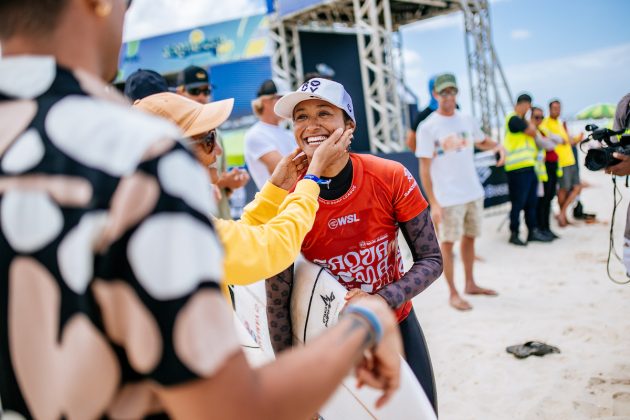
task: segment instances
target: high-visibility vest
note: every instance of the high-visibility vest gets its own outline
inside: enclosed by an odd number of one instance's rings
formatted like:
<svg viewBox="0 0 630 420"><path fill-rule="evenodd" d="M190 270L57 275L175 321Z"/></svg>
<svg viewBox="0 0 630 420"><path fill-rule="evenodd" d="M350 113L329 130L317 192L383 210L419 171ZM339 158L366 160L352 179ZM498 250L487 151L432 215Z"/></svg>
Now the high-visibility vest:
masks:
<svg viewBox="0 0 630 420"><path fill-rule="evenodd" d="M509 120L517 114L514 111L506 116L505 125L505 132L504 145L506 152L505 171L507 172L528 167L535 167L537 159L537 149L534 138L522 132L516 133L512 133L509 129Z"/></svg>
<svg viewBox="0 0 630 420"><path fill-rule="evenodd" d="M538 179L541 182L548 182L548 175L545 163L545 153L543 150L539 150L536 157L536 163L534 168Z"/></svg>

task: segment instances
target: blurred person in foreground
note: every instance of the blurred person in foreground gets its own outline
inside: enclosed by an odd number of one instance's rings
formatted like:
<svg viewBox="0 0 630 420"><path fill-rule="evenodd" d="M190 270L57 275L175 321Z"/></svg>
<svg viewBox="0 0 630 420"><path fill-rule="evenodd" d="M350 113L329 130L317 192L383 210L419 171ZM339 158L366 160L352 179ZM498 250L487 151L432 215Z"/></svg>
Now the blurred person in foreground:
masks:
<svg viewBox="0 0 630 420"><path fill-rule="evenodd" d="M465 275L465 286L464 290L466 294L496 296L496 291L478 286L474 279L475 239L480 235L484 203L484 190L476 171L474 163L474 147L483 150L492 150L500 154L497 166L503 165L504 149L484 133L473 118L456 110L456 100L458 92L455 76L449 73L437 75L432 95L438 103L437 111L431 114L418 128L416 156L420 159L420 172L422 184L430 205L431 216L437 230L444 261L444 273L449 289L449 304L454 308L460 310L472 310L470 303L462 298L454 284L454 259L453 250L455 242L461 241L461 254Z"/></svg>
<svg viewBox="0 0 630 420"><path fill-rule="evenodd" d="M223 142L221 137L217 132L215 144L215 154L218 158L211 164L207 165L207 169L210 175L218 200L218 216L223 219L232 219L231 215L229 199L233 191L246 185L250 178L246 170L238 168L233 168L227 172L227 158L224 152ZM203 68L196 66L188 66L179 73L176 91L179 94L200 104L206 104L212 100L212 86L210 83L208 72Z"/></svg>
<svg viewBox="0 0 630 420"><path fill-rule="evenodd" d="M274 106L283 93L278 90L283 88L281 82L269 79L263 82L256 93L256 98L252 102L252 107L254 114L259 120L245 133L244 148L244 155L248 170L259 191L273 172L279 161L295 149L295 141L290 131L284 128L281 124L283 119L274 113Z"/></svg>
<svg viewBox="0 0 630 420"><path fill-rule="evenodd" d="M307 345L255 371L248 366L233 328L232 314L219 289L222 276L222 251L208 216L212 203L203 169L179 141L180 129L166 121L130 109L126 100L105 83L116 75L125 11L130 3L123 0L5 0L0 3L0 36L3 58L0 62L0 177L0 297L2 301L0 323L0 396L5 416L16 418L140 418L161 413L184 419L306 418L316 412L354 366L360 381L383 389L382 405L398 386L400 339L391 310L375 297L358 300L338 325ZM367 365L363 355L367 351L372 360Z"/></svg>
<svg viewBox="0 0 630 420"><path fill-rule="evenodd" d="M354 299L373 295L385 302L395 311L402 337L406 360L437 413L437 397L432 367L426 342L410 300L431 285L442 273L442 258L425 200L412 174L400 163L370 155L347 152L340 156L319 175L307 173L302 179L312 179L320 185L319 209L312 229L307 235L302 245L302 253L306 259L327 269L348 292L345 298L350 305ZM315 78L306 82L295 91L284 96L275 104L275 111L280 117L293 119L295 140L311 163L324 143L337 136L351 138L356 126L352 99L342 84L322 78ZM268 323L274 351L281 354L293 345L290 311L290 300L293 281L293 266L266 281ZM399 229L409 246L413 259L412 267L405 273L398 245Z"/></svg>
<svg viewBox="0 0 630 420"><path fill-rule="evenodd" d="M519 246L525 246L530 241L550 242L553 238L542 233L537 227L537 206L538 199L537 195L538 179L535 169L538 151L535 139L537 133L536 127L524 118L531 107L532 99L529 94L522 94L518 96L514 110L506 116L504 145L506 152L505 170L507 176L511 206L510 215L510 234L509 243ZM521 210L525 212L525 220L528 230L527 242L522 241L519 237L520 219Z"/></svg>

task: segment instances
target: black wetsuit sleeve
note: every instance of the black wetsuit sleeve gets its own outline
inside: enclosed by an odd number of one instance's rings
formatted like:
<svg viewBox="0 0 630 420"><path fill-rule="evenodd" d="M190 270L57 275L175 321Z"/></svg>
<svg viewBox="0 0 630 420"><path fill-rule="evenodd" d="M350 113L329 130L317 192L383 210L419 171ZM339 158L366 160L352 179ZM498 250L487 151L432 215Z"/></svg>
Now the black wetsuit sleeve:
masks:
<svg viewBox="0 0 630 420"><path fill-rule="evenodd" d="M377 292L381 296L385 299L392 308L398 307L424 290L441 275L443 268L442 256L428 208L408 222L400 223L401 231L411 251L413 259L413 267L397 281L389 284Z"/></svg>
<svg viewBox="0 0 630 420"><path fill-rule="evenodd" d="M276 354L292 346L292 336L290 310L290 299L293 282L293 264L289 268L265 281L267 303L266 308L268 325L271 343L275 353Z"/></svg>
<svg viewBox="0 0 630 420"><path fill-rule="evenodd" d="M523 119L518 116L514 115L510 119L508 123L508 127L511 132L513 133L517 133L524 132L527 128L528 127L528 123Z"/></svg>

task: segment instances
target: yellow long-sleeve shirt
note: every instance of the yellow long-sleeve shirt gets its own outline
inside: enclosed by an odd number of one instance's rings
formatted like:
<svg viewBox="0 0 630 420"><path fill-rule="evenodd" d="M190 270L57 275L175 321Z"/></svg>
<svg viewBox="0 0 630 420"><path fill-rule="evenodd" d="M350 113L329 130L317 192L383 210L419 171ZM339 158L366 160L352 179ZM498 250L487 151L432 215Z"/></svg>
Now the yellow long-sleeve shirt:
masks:
<svg viewBox="0 0 630 420"><path fill-rule="evenodd" d="M217 219L213 220L217 233L225 248L224 271L224 284L245 285L270 277L282 271L291 265L299 254L303 239L312 228L318 206L319 185L310 180L300 180L292 194L267 182L251 203L245 207L243 216L240 221Z"/></svg>

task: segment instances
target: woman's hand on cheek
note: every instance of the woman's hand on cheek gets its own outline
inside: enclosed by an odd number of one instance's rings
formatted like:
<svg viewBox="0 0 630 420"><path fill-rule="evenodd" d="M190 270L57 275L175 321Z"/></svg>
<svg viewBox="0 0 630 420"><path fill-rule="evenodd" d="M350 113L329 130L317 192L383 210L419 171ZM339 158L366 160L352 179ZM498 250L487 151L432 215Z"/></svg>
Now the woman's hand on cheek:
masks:
<svg viewBox="0 0 630 420"><path fill-rule="evenodd" d="M282 158L276 167L269 180L274 185L288 191L295 183L300 175L304 173L308 165L307 157L300 148L297 148L288 155Z"/></svg>

